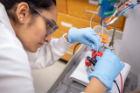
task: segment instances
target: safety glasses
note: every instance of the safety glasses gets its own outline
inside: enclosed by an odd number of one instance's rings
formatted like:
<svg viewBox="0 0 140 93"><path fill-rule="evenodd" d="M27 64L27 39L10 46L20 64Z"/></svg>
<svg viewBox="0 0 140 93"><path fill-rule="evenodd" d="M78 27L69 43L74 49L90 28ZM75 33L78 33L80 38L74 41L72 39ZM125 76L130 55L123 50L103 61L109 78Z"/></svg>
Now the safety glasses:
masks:
<svg viewBox="0 0 140 93"><path fill-rule="evenodd" d="M46 21L46 27L48 31L46 35L46 36L50 35L60 27L55 23L55 21L54 20L46 18L40 11L33 7L34 6L28 5L32 8L43 17Z"/></svg>

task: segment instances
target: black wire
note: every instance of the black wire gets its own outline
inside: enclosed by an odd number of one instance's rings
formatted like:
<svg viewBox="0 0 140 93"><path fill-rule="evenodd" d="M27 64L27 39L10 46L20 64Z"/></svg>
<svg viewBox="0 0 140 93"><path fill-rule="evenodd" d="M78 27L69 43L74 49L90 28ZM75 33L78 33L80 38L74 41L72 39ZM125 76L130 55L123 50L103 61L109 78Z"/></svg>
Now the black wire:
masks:
<svg viewBox="0 0 140 93"><path fill-rule="evenodd" d="M124 8L118 11L116 15L117 16L121 13L123 13L121 12L132 5L129 6Z"/></svg>
<svg viewBox="0 0 140 93"><path fill-rule="evenodd" d="M76 47L82 43L77 43L79 44L76 44L73 50L73 56L75 53Z"/></svg>
<svg viewBox="0 0 140 93"><path fill-rule="evenodd" d="M122 9L117 12L116 16L118 16L121 12L127 8L129 7L126 7Z"/></svg>
<svg viewBox="0 0 140 93"><path fill-rule="evenodd" d="M140 4L140 0L137 0L138 4Z"/></svg>
<svg viewBox="0 0 140 93"><path fill-rule="evenodd" d="M119 93L120 93L120 90L118 85L115 79L114 82L116 85L118 89Z"/></svg>

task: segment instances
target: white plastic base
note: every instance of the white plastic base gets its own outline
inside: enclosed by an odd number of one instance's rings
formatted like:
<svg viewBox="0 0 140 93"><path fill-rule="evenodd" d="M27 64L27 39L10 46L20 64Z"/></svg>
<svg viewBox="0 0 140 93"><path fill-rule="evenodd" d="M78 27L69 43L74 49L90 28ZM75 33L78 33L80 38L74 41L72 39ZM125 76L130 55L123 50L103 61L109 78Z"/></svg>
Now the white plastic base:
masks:
<svg viewBox="0 0 140 93"><path fill-rule="evenodd" d="M85 62L86 57L89 56L91 57L91 51L88 51L85 55L83 59L82 59L80 63L76 69L71 75L69 78L70 80L69 84L71 84L71 82L75 81L86 86L87 86L87 85L89 82L88 77L87 79L88 75L86 71ZM131 67L130 66L129 64L125 63L125 66L121 72L123 79L123 85L129 72ZM111 91L109 92L114 93L119 93L119 92L116 85L115 84L114 82L113 85L113 86ZM115 80L116 80L117 83L119 87L120 90L121 88L121 82L120 75L118 75Z"/></svg>

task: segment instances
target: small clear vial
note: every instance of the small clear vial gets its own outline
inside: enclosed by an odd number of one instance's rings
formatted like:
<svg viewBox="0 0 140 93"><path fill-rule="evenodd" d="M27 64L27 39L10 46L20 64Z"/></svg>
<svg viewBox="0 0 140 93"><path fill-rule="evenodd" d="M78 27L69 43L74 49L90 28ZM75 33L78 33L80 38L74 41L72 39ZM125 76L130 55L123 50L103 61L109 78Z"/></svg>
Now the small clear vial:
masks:
<svg viewBox="0 0 140 93"><path fill-rule="evenodd" d="M86 68L86 72L89 74L93 72L93 68L92 70L93 67L91 63L87 58L85 61Z"/></svg>
<svg viewBox="0 0 140 93"><path fill-rule="evenodd" d="M86 67L86 72L89 74L93 72L92 67L93 66L88 66L90 67Z"/></svg>

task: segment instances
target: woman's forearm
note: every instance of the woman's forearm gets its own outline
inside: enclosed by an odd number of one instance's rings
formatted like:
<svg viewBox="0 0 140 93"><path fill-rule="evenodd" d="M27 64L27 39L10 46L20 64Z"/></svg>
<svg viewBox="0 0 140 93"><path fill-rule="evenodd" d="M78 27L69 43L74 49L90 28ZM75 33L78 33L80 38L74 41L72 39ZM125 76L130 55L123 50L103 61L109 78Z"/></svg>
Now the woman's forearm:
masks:
<svg viewBox="0 0 140 93"><path fill-rule="evenodd" d="M68 38L68 34L67 33L64 37L67 42L69 42Z"/></svg>
<svg viewBox="0 0 140 93"><path fill-rule="evenodd" d="M98 78L94 77L93 77L90 82L86 88L84 92L87 93L105 93L105 92L107 89L107 87L101 82L100 81Z"/></svg>

